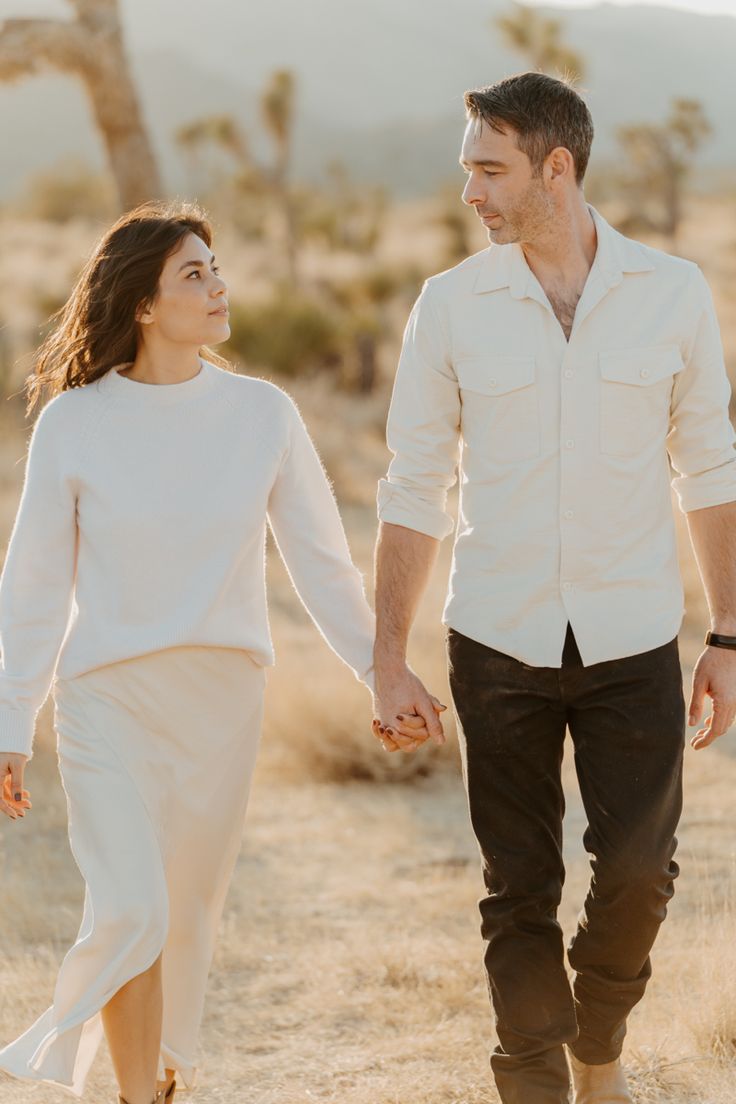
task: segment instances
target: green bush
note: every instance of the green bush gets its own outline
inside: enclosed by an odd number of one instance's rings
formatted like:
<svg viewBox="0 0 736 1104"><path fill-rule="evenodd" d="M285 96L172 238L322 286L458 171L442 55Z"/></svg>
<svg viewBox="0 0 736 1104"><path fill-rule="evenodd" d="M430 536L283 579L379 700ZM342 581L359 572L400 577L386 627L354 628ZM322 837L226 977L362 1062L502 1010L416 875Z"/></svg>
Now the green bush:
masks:
<svg viewBox="0 0 736 1104"><path fill-rule="evenodd" d="M19 212L26 216L62 223L72 218L80 217L96 220L109 220L117 213L117 203L114 185L108 174L98 173L78 159L65 159L50 170L34 175L18 205Z"/></svg>
<svg viewBox="0 0 736 1104"><path fill-rule="evenodd" d="M284 375L296 375L322 368L336 368L341 364L343 352L340 319L313 300L297 293L285 291L264 304L230 303L231 336L228 345L231 351L254 368L265 368Z"/></svg>

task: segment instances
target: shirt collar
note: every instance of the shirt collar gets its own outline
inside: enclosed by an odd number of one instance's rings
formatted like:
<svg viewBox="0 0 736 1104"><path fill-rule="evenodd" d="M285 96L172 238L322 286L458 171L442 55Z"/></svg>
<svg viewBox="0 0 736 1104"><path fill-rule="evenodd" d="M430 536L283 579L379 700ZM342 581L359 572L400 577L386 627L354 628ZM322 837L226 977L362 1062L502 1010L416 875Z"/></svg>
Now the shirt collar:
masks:
<svg viewBox="0 0 736 1104"><path fill-rule="evenodd" d="M614 229L592 205L587 204L596 225L597 239L597 249L593 264L609 288L620 283L625 273L653 271L654 267L641 244L626 237ZM512 296L519 299L529 296L532 282L536 280L527 263L521 245L515 243L506 245L491 245L486 251L473 288L477 294L508 287Z"/></svg>

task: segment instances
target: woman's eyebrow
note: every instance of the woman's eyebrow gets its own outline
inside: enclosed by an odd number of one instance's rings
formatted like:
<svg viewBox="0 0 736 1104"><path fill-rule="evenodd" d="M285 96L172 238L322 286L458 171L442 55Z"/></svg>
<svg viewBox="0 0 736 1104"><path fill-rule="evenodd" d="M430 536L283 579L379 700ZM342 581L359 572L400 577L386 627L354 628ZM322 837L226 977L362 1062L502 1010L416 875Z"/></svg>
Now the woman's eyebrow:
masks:
<svg viewBox="0 0 736 1104"><path fill-rule="evenodd" d="M200 268L204 266L204 262L200 260L191 260L183 263L178 271L182 271L185 267L192 266ZM210 259L210 266L214 263L215 259L215 255L213 254Z"/></svg>

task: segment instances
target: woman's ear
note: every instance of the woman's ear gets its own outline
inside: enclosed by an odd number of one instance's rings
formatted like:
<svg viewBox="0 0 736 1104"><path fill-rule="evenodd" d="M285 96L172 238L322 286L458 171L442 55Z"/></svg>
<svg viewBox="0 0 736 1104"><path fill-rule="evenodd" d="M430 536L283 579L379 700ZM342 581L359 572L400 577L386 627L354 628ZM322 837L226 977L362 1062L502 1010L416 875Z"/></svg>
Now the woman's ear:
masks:
<svg viewBox="0 0 736 1104"><path fill-rule="evenodd" d="M146 301L140 303L135 312L135 321L144 324L149 324L154 321L151 309L151 303Z"/></svg>

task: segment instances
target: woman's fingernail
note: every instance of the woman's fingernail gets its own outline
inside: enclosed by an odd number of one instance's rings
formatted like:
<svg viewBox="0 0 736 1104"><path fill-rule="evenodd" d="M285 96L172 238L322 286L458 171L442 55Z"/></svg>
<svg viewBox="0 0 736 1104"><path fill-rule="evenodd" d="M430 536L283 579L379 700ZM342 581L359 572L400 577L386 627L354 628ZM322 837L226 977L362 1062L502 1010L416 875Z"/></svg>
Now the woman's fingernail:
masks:
<svg viewBox="0 0 736 1104"><path fill-rule="evenodd" d="M405 715L401 714L398 714L397 717L400 721L403 721L405 719Z"/></svg>
<svg viewBox="0 0 736 1104"><path fill-rule="evenodd" d="M20 792L16 793L15 793L14 797L15 801L19 802L22 798L22 794Z"/></svg>

